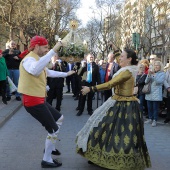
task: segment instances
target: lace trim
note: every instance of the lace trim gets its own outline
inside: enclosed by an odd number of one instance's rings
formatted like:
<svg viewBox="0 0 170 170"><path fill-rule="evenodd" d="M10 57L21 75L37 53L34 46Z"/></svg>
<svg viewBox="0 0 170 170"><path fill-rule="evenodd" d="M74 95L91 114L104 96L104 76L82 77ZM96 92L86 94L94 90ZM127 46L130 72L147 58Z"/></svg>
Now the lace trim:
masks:
<svg viewBox="0 0 170 170"><path fill-rule="evenodd" d="M110 97L107 101L103 103L103 105L96 109L92 115L88 120L83 128L78 132L76 141L77 145L78 148L82 148L82 149L84 153L87 149L87 143L89 135L93 128L98 126L99 123L103 118L106 114L110 107L114 106L114 105L116 101L117 100L114 100Z"/></svg>

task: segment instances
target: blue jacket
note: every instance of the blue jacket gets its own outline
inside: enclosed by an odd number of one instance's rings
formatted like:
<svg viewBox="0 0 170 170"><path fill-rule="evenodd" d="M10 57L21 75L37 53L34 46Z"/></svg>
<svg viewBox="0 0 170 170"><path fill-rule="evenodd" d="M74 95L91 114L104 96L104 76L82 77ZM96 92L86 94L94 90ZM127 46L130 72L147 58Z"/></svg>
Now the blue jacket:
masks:
<svg viewBox="0 0 170 170"><path fill-rule="evenodd" d="M166 72L160 71L158 72L153 75L147 75L146 80L145 78L145 83L149 83L147 82L151 81L151 92L149 94L145 94L145 99L151 101L162 101L163 99L163 93L162 88L165 78L165 73Z"/></svg>
<svg viewBox="0 0 170 170"><path fill-rule="evenodd" d="M105 79L105 74L106 72L100 65L99 69L101 81L101 83L104 83Z"/></svg>
<svg viewBox="0 0 170 170"><path fill-rule="evenodd" d="M69 63L67 63L66 72L70 71L69 68ZM74 67L74 63L72 63L71 65L71 69L72 71Z"/></svg>

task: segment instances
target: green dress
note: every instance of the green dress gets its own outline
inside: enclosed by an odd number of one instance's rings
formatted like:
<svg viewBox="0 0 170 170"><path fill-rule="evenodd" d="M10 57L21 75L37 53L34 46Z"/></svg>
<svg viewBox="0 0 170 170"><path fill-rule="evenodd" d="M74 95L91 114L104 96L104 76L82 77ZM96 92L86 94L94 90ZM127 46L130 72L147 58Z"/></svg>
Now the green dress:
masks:
<svg viewBox="0 0 170 170"><path fill-rule="evenodd" d="M0 57L0 81L2 81L6 80L8 74L8 70L6 65L5 58L4 57Z"/></svg>
<svg viewBox="0 0 170 170"><path fill-rule="evenodd" d="M140 109L139 103L137 98L133 96L134 78L135 78L137 69L136 66L129 66L119 70L114 76L112 80L106 83L96 86L97 90L104 90L109 89L114 87L114 95L107 100L104 104L94 111L93 115L90 117L85 125L79 132L77 135L76 142L77 148L76 146L77 153L85 157L89 160L95 164L108 169L121 170L142 170L146 168L151 167L151 163L144 136L143 119Z"/></svg>

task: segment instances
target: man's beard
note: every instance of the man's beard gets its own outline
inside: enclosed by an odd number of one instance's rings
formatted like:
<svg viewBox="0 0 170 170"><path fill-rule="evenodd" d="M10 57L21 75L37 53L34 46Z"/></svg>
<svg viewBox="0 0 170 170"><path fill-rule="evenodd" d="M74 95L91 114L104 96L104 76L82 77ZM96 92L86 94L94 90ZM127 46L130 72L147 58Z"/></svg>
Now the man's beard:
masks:
<svg viewBox="0 0 170 170"><path fill-rule="evenodd" d="M39 58L40 57L44 56L47 52L43 52L39 50L38 53Z"/></svg>

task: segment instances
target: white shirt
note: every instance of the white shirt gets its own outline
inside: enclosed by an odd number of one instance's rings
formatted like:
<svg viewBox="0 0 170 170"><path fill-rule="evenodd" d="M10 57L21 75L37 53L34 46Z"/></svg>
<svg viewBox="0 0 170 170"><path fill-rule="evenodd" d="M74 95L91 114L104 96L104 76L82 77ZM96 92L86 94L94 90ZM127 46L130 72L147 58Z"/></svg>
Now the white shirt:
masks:
<svg viewBox="0 0 170 170"><path fill-rule="evenodd" d="M29 73L35 76L39 76L40 74L44 69L45 67L47 75L49 77L67 77L67 73L63 72L61 72L50 70L46 67L47 65L50 61L53 55L54 56L56 54L52 48L47 54L42 57L40 57L40 60L36 61L36 59L30 56L26 58L22 61L24 69Z"/></svg>
<svg viewBox="0 0 170 170"><path fill-rule="evenodd" d="M68 63L69 67L69 71L71 71L71 65L72 67L71 63Z"/></svg>

